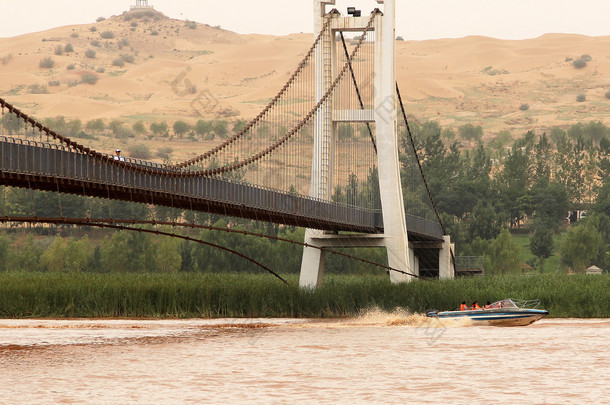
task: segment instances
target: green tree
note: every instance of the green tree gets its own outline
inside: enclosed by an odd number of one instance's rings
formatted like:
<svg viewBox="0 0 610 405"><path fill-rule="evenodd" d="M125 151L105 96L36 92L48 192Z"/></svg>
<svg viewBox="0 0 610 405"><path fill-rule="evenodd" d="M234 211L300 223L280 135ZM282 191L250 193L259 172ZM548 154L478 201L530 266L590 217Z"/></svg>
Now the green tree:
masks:
<svg viewBox="0 0 610 405"><path fill-rule="evenodd" d="M531 236L529 246L530 250L538 259L540 264L540 268L543 268L544 260L548 258L553 254L554 249L553 234L549 229L537 228Z"/></svg>
<svg viewBox="0 0 610 405"><path fill-rule="evenodd" d="M552 183L545 186L532 188L531 193L531 199L533 207L536 227L547 229L551 231L556 231L565 220L566 214L569 209L569 202L567 192L563 185L558 183Z"/></svg>
<svg viewBox="0 0 610 405"><path fill-rule="evenodd" d="M504 228L492 243L490 249L490 256L491 272L501 274L518 273L521 264L519 247L513 241L508 229Z"/></svg>
<svg viewBox="0 0 610 405"><path fill-rule="evenodd" d="M72 238L66 239L60 236L56 236L53 242L42 254L40 261L40 265L44 270L52 272L66 272L71 273L80 272L86 270L91 257L93 253L93 247L86 236L78 240L73 240Z"/></svg>
<svg viewBox="0 0 610 405"><path fill-rule="evenodd" d="M34 234L28 234L25 241L21 244L20 249L17 249L9 251L9 263L8 268L14 271L23 271L30 272L37 271L39 267L40 258L42 254L42 250L34 243Z"/></svg>
<svg viewBox="0 0 610 405"><path fill-rule="evenodd" d="M565 235L561 244L561 263L576 271L583 271L591 264L591 260L598 256L601 247L602 239L601 235L598 230L596 222L592 217L583 223L579 223L571 227Z"/></svg>
<svg viewBox="0 0 610 405"><path fill-rule="evenodd" d="M338 139L339 141L343 141L353 139L354 135L354 130L352 125L348 124L340 124L338 130Z"/></svg>
<svg viewBox="0 0 610 405"><path fill-rule="evenodd" d="M0 272L6 271L7 269L7 265L9 254L10 241L8 239L5 235L0 235Z"/></svg>
<svg viewBox="0 0 610 405"><path fill-rule="evenodd" d="M114 233L103 240L101 247L101 266L111 272L115 272L124 273L129 271L133 258L128 248L128 239L129 241L128 231L120 231Z"/></svg>
<svg viewBox="0 0 610 405"><path fill-rule="evenodd" d="M478 237L482 239L487 239L487 240L496 238L500 232L501 228L501 222L493 207L489 204L484 204L480 202L474 207L472 214L472 218L470 219L468 229L470 238L472 240Z"/></svg>
<svg viewBox="0 0 610 405"><path fill-rule="evenodd" d="M24 126L24 124L15 113L9 112L11 113L5 113L0 121L0 123L5 131L10 135L14 134L19 133Z"/></svg>
<svg viewBox="0 0 610 405"><path fill-rule="evenodd" d="M245 128L248 122L245 120L240 120L242 119L235 121L232 128L233 133L237 134Z"/></svg>
<svg viewBox="0 0 610 405"><path fill-rule="evenodd" d="M158 136L168 136L168 126L166 122L162 121L163 122L155 123L151 123L150 125L150 129L152 133Z"/></svg>
<svg viewBox="0 0 610 405"><path fill-rule="evenodd" d="M214 120L212 126L213 124L213 131L215 135L222 139L225 139L228 135L228 129L227 122L223 120Z"/></svg>
<svg viewBox="0 0 610 405"><path fill-rule="evenodd" d="M132 125L132 128L136 134L141 135L145 133L146 131L146 129L142 120L140 120Z"/></svg>
<svg viewBox="0 0 610 405"><path fill-rule="evenodd" d="M180 121L176 121L173 125L173 130L175 134L182 138L184 134L188 132L191 128L191 126L187 123L183 121L179 120Z"/></svg>
<svg viewBox="0 0 610 405"><path fill-rule="evenodd" d="M466 124L458 127L459 136L463 139L467 141L471 141L480 142L483 136L483 130L481 126L475 126L471 124Z"/></svg>
<svg viewBox="0 0 610 405"><path fill-rule="evenodd" d="M180 271L182 264L182 257L179 250L180 248L180 239L169 237L163 237L157 244L156 249L158 257L157 261L159 270L164 273L174 273Z"/></svg>
<svg viewBox="0 0 610 405"><path fill-rule="evenodd" d="M522 219L524 213L522 207L519 203L526 194L530 184L530 177L531 173L530 168L529 155L526 148L520 146L516 141L504 162L503 170L498 177L502 201L504 206L504 210L508 213L510 220L512 226Z"/></svg>
<svg viewBox="0 0 610 405"><path fill-rule="evenodd" d="M208 121L201 119L197 121L197 122L194 129L197 134L200 135L202 140L208 138L212 133L213 128L212 123L211 121Z"/></svg>
<svg viewBox="0 0 610 405"><path fill-rule="evenodd" d="M85 127L88 131L99 132L103 131L105 129L105 125L102 119L96 119L88 121Z"/></svg>
<svg viewBox="0 0 610 405"><path fill-rule="evenodd" d="M68 123L68 133L73 137L78 135L82 130L83 125L81 120L80 119L76 119L71 121Z"/></svg>

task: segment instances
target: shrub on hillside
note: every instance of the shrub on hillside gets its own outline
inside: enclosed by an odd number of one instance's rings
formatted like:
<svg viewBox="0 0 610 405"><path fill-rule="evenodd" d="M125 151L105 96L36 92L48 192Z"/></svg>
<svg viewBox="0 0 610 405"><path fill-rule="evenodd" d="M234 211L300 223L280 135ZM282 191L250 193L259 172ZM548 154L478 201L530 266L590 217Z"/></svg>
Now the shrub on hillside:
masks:
<svg viewBox="0 0 610 405"><path fill-rule="evenodd" d="M135 28L136 27L138 26L138 22L134 21L132 22L131 22L130 26Z"/></svg>
<svg viewBox="0 0 610 405"><path fill-rule="evenodd" d="M64 51L64 49L62 45L60 44L56 46L54 50L54 54L60 56L58 55L63 55Z"/></svg>
<svg viewBox="0 0 610 405"><path fill-rule="evenodd" d="M68 70L72 70L75 69L75 65L76 64L72 63L66 66L67 71Z"/></svg>
<svg viewBox="0 0 610 405"><path fill-rule="evenodd" d="M126 64L122 58L116 58L118 59L114 59L112 63L113 66L122 67Z"/></svg>
<svg viewBox="0 0 610 405"><path fill-rule="evenodd" d="M100 34L101 38L106 39L113 39L115 34L110 31L105 31Z"/></svg>
<svg viewBox="0 0 610 405"><path fill-rule="evenodd" d="M92 40L90 44L93 46L97 47L101 47L101 45L100 41L96 40Z"/></svg>
<svg viewBox="0 0 610 405"><path fill-rule="evenodd" d="M605 97L608 99L610 99L610 90L609 90L605 93Z"/></svg>
<svg viewBox="0 0 610 405"><path fill-rule="evenodd" d="M85 73L82 77L82 82L85 83L93 85L95 85L99 79L97 75L93 73Z"/></svg>
<svg viewBox="0 0 610 405"><path fill-rule="evenodd" d="M173 149L170 147L162 147L157 150L157 157L164 159L168 159L170 158L172 153L173 153Z"/></svg>
<svg viewBox="0 0 610 405"><path fill-rule="evenodd" d="M41 68L50 69L54 67L55 63L55 61L50 57L44 57L39 63L39 67Z"/></svg>
<svg viewBox="0 0 610 405"><path fill-rule="evenodd" d="M467 141L473 140L478 142L482 140L483 134L483 130L481 126L475 126L472 124L466 124L459 127L458 130L459 136L463 139Z"/></svg>
<svg viewBox="0 0 610 405"><path fill-rule="evenodd" d="M102 16L101 16L97 18L96 21L97 22L101 22L106 20L106 18Z"/></svg>
<svg viewBox="0 0 610 405"><path fill-rule="evenodd" d="M98 67L96 70L97 73L103 73L105 72L105 68L103 67Z"/></svg>
<svg viewBox="0 0 610 405"><path fill-rule="evenodd" d="M128 153L130 157L141 159L149 159L153 156L148 146L144 144L136 144L131 146L128 149Z"/></svg>
<svg viewBox="0 0 610 405"><path fill-rule="evenodd" d="M29 93L32 94L47 94L49 93L47 87L48 86L36 84L31 84L33 85L28 86Z"/></svg>
<svg viewBox="0 0 610 405"><path fill-rule="evenodd" d="M135 56L131 54L121 54L120 57L124 62L130 63L134 63L135 61Z"/></svg>
<svg viewBox="0 0 610 405"><path fill-rule="evenodd" d="M97 30L98 29L94 26L93 26L88 29L92 32L96 32Z"/></svg>
<svg viewBox="0 0 610 405"><path fill-rule="evenodd" d="M49 86L54 87L60 86L60 82L58 81L50 81L48 84Z"/></svg>
<svg viewBox="0 0 610 405"><path fill-rule="evenodd" d="M578 94L576 98L577 103L578 102L582 102L586 101L586 95L584 94Z"/></svg>
<svg viewBox="0 0 610 405"><path fill-rule="evenodd" d="M525 103L523 104L521 104L519 108L521 111L525 111L529 110L529 104Z"/></svg>
<svg viewBox="0 0 610 405"><path fill-rule="evenodd" d="M575 60L572 63L573 67L577 69L581 69L587 66L587 61L583 59L580 58Z"/></svg>
<svg viewBox="0 0 610 405"><path fill-rule="evenodd" d="M12 52L7 55L2 57L0 57L0 64L1 62L4 66L5 65L12 60L13 56Z"/></svg>
<svg viewBox="0 0 610 405"><path fill-rule="evenodd" d="M73 44L69 43L65 46L65 52L68 53L73 52L74 50Z"/></svg>
<svg viewBox="0 0 610 405"><path fill-rule="evenodd" d="M79 33L75 32L71 33L70 37L74 38L78 38L80 36Z"/></svg>
<svg viewBox="0 0 610 405"><path fill-rule="evenodd" d="M91 49L87 49L85 53L85 55L87 58L94 59L96 57L96 53L95 51Z"/></svg>
<svg viewBox="0 0 610 405"><path fill-rule="evenodd" d="M158 36L159 34L159 32L155 30L151 31L150 35L154 36Z"/></svg>

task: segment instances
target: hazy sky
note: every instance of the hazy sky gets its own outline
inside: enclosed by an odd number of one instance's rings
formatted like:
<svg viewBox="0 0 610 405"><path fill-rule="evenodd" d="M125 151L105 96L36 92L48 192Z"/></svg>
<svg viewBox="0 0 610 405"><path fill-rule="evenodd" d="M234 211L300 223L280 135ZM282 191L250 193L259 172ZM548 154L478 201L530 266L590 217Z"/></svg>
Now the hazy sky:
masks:
<svg viewBox="0 0 610 405"><path fill-rule="evenodd" d="M610 0L397 0L397 34L409 39L455 38L471 35L481 35L505 39L533 38L546 33L573 33L596 36L610 35ZM312 0L148 0L156 9L173 18L194 20L241 33L283 34L313 31ZM0 37L8 37L30 32L41 31L63 25L91 23L99 16L108 17L119 14L134 4L136 0L0 0ZM336 0L336 6L343 14L348 5L358 6L365 16L378 4L373 0Z"/></svg>

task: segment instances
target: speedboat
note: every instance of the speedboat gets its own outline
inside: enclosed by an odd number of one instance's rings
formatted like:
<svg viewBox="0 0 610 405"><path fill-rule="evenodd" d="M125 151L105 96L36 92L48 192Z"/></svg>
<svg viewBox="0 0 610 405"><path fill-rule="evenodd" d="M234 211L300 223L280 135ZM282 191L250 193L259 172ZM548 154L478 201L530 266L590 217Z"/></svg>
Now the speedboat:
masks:
<svg viewBox="0 0 610 405"><path fill-rule="evenodd" d="M539 301L533 300L521 300L509 298L492 303L487 309L446 311L430 310L425 314L429 317L435 317L441 319L452 319L456 320L463 319L467 319L476 325L499 326L526 326L548 315L548 311L542 309L538 309Z"/></svg>

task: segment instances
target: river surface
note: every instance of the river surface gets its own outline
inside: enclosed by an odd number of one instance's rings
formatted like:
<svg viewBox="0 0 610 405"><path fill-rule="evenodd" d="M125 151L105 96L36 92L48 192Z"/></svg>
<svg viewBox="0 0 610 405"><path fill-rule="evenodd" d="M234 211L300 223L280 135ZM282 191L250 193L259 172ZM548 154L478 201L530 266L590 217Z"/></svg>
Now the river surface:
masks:
<svg viewBox="0 0 610 405"><path fill-rule="evenodd" d="M449 324L415 315L374 311L357 318L337 320L272 319L104 320L0 320L0 404L78 404L287 403L513 404L610 404L610 319L544 319L530 326L508 328Z"/></svg>

